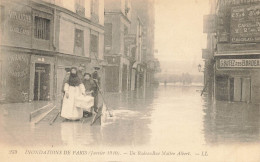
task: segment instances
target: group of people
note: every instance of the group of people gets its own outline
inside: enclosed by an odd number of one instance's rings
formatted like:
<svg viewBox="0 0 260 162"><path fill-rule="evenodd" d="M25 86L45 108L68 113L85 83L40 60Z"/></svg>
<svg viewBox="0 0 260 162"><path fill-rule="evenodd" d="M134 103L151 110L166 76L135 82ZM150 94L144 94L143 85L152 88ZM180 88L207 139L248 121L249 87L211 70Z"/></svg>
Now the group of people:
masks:
<svg viewBox="0 0 260 162"><path fill-rule="evenodd" d="M84 116L91 116L92 114L92 110L94 110L97 114L98 108L98 96L100 84L100 78L98 74L99 67L95 67L95 70L93 74L85 72L85 65L81 64L78 69L75 67L70 68L66 68L66 74L64 79L62 88L63 96L62 102L61 117L62 117L68 120L78 120L82 118ZM93 104L90 108L89 111L83 110L80 106L79 108L76 102L77 102L77 98L79 98L82 97L85 101L85 102L94 100Z"/></svg>

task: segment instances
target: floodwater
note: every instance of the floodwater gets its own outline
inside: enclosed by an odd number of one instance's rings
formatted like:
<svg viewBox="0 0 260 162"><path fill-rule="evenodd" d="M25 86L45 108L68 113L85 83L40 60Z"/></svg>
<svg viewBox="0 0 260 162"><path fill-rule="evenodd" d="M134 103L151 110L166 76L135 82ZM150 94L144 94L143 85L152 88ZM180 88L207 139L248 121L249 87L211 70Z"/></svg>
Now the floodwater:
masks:
<svg viewBox="0 0 260 162"><path fill-rule="evenodd" d="M49 122L56 111L53 112L39 123L35 125L31 125L28 121L21 117L25 113L19 112L17 117L10 113L6 113L2 108L0 118L1 130L0 141L5 144L19 146L65 146L69 145L84 146L106 146L110 147L139 146L157 146L172 145L185 147L191 145L198 146L239 143L256 143L260 142L260 120L259 105L254 105L242 103L236 103L218 102L215 104L208 102L206 96L199 96L203 87L175 86L158 86L160 87L143 89L136 92L118 93L112 93L106 94L107 107L111 110L113 117L108 117L101 126L97 125L91 126L89 121L83 122L63 122L59 117L52 126Z"/></svg>

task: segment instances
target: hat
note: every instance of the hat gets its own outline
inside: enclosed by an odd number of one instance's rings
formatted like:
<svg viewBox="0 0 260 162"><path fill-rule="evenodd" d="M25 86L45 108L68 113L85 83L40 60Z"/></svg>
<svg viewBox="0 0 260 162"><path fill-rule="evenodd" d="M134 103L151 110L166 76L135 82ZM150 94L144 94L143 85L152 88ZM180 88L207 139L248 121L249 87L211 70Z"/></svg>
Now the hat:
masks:
<svg viewBox="0 0 260 162"><path fill-rule="evenodd" d="M85 68L86 67L85 64L80 64L79 68L80 67L84 67Z"/></svg>
<svg viewBox="0 0 260 162"><path fill-rule="evenodd" d="M91 74L89 73L84 73L84 78L87 74L88 75L91 77Z"/></svg>
<svg viewBox="0 0 260 162"><path fill-rule="evenodd" d="M100 70L100 67L96 66L93 68L96 70Z"/></svg>
<svg viewBox="0 0 260 162"><path fill-rule="evenodd" d="M77 67L71 67L70 70L75 69L77 72Z"/></svg>
<svg viewBox="0 0 260 162"><path fill-rule="evenodd" d="M69 67L65 68L66 73L67 72L70 72L71 68L67 68Z"/></svg>

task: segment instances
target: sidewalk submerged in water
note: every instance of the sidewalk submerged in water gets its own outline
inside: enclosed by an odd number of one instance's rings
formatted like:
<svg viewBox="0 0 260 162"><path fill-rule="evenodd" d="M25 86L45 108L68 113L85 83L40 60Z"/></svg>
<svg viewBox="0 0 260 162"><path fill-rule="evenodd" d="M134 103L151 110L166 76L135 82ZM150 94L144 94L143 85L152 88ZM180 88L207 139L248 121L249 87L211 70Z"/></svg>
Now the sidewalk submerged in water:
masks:
<svg viewBox="0 0 260 162"><path fill-rule="evenodd" d="M24 122L29 123L30 121L31 114L33 113L38 116L42 116L43 113L47 113L44 111L48 110L51 107L56 105L56 102L52 101L33 101L35 102L18 103L14 103L0 104L1 118L7 120L14 120L18 122ZM44 110L45 108L46 110ZM41 110L43 111L40 111Z"/></svg>

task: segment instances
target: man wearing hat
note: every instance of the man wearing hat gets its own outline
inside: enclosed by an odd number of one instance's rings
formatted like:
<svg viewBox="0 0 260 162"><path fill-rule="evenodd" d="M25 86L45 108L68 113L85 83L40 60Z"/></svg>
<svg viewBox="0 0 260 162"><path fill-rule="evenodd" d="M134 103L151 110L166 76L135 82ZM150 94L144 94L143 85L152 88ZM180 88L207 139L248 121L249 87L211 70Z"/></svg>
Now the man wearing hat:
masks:
<svg viewBox="0 0 260 162"><path fill-rule="evenodd" d="M85 67L85 64L80 64L79 69L78 67L78 72L77 72L79 79L80 77L81 83L84 79Z"/></svg>
<svg viewBox="0 0 260 162"><path fill-rule="evenodd" d="M99 97L98 97L99 95L98 94L100 90L99 88L100 86L100 82L101 78L99 77L98 70L100 70L100 67L96 66L94 68L94 72L92 73L92 77L95 83L96 85L97 83L97 87L96 87L93 92L94 102L94 110L97 114L98 105Z"/></svg>

